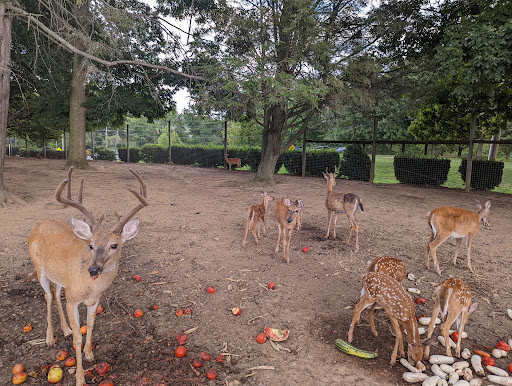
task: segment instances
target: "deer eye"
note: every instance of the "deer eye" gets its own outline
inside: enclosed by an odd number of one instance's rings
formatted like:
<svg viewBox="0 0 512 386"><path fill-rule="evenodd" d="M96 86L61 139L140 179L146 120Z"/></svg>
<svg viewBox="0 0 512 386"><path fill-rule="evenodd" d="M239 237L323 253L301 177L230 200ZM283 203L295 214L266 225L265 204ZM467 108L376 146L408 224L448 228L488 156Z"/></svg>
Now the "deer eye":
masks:
<svg viewBox="0 0 512 386"><path fill-rule="evenodd" d="M116 249L118 245L116 244L112 244L111 247L111 249Z"/></svg>
<svg viewBox="0 0 512 386"><path fill-rule="evenodd" d="M92 250L93 250L93 248L92 244L89 244L89 249Z"/></svg>

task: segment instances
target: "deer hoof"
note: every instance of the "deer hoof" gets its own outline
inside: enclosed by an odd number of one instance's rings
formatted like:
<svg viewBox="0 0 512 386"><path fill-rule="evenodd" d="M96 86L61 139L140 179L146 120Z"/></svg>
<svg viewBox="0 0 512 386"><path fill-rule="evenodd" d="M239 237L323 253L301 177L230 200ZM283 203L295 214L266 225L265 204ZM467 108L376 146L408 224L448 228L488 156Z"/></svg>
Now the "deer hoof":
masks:
<svg viewBox="0 0 512 386"><path fill-rule="evenodd" d="M84 349L84 353L86 360L91 361L95 360L94 359L94 355L91 349L89 352L88 350Z"/></svg>

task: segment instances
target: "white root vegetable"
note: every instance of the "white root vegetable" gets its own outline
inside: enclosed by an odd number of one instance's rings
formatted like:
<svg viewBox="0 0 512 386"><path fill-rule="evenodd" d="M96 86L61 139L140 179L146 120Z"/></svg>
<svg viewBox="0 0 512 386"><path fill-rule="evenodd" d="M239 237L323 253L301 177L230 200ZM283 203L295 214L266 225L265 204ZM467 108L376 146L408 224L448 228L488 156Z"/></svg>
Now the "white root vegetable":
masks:
<svg viewBox="0 0 512 386"><path fill-rule="evenodd" d="M436 376L432 376L423 381L422 386L436 386L438 381L441 379L440 377L435 375Z"/></svg>
<svg viewBox="0 0 512 386"><path fill-rule="evenodd" d="M456 382L453 386L469 386L469 382L465 380L460 380Z"/></svg>
<svg viewBox="0 0 512 386"><path fill-rule="evenodd" d="M469 367L469 363L466 361L461 361L453 363L453 367L454 367L456 371L459 370L463 370L465 368Z"/></svg>
<svg viewBox="0 0 512 386"><path fill-rule="evenodd" d="M440 342L443 347L446 347L446 343L444 337L445 336L439 335L437 338L439 342ZM449 337L450 347L452 348L456 348L456 343L450 338Z"/></svg>
<svg viewBox="0 0 512 386"><path fill-rule="evenodd" d="M471 353L469 349L467 348L466 348L462 351L461 356L464 359L470 359L471 357Z"/></svg>
<svg viewBox="0 0 512 386"><path fill-rule="evenodd" d="M420 372L420 370L412 366L405 358L401 358L400 361L400 362L405 368L411 372L417 373L415 372Z"/></svg>
<svg viewBox="0 0 512 386"><path fill-rule="evenodd" d="M470 381L474 378L473 375L472 371L469 367L462 370L462 375L465 380Z"/></svg>
<svg viewBox="0 0 512 386"><path fill-rule="evenodd" d="M501 350L494 348L496 349L493 349L491 353L493 357L497 358L501 358L502 357L502 353Z"/></svg>
<svg viewBox="0 0 512 386"><path fill-rule="evenodd" d="M448 374L455 372L455 368L453 366L446 364L440 364L440 366L439 366L442 371Z"/></svg>
<svg viewBox="0 0 512 386"><path fill-rule="evenodd" d="M511 318L512 320L512 309L507 309L507 313L510 319Z"/></svg>
<svg viewBox="0 0 512 386"><path fill-rule="evenodd" d="M431 317L421 317L418 321L419 323L423 325L428 326L431 320ZM436 325L441 323L441 320L438 318L436 318L435 323Z"/></svg>
<svg viewBox="0 0 512 386"><path fill-rule="evenodd" d="M512 346L512 339L509 339L508 342L508 344L511 348Z"/></svg>
<svg viewBox="0 0 512 386"><path fill-rule="evenodd" d="M423 327L418 327L418 331L419 335L422 335L426 333L426 329Z"/></svg>
<svg viewBox="0 0 512 386"><path fill-rule="evenodd" d="M468 335L466 331L463 331L461 335L461 338L464 339L468 337ZM449 330L449 335L450 335L454 332L458 332L458 330Z"/></svg>
<svg viewBox="0 0 512 386"><path fill-rule="evenodd" d="M453 357L451 357L443 355L431 355L429 359L429 362L432 364L443 364L441 363L448 364L453 364L455 360Z"/></svg>
<svg viewBox="0 0 512 386"><path fill-rule="evenodd" d="M428 375L423 373L415 372L404 372L402 376L403 380L409 383L417 383L425 381L430 376Z"/></svg>
<svg viewBox="0 0 512 386"><path fill-rule="evenodd" d="M431 370L433 374L438 376L442 379L446 379L448 377L447 373L446 373L439 368L441 367L437 364L433 364L431 367Z"/></svg>
<svg viewBox="0 0 512 386"><path fill-rule="evenodd" d="M453 386L459 379L459 374L455 372L454 372L450 374L448 382L448 385Z"/></svg>
<svg viewBox="0 0 512 386"><path fill-rule="evenodd" d="M477 375L481 376L485 376L485 373L482 364L482 360L481 356L474 354L471 358L471 364Z"/></svg>
<svg viewBox="0 0 512 386"><path fill-rule="evenodd" d="M509 375L508 372L500 368L493 366L487 365L486 368L489 372L495 375L506 377L510 376Z"/></svg>
<svg viewBox="0 0 512 386"><path fill-rule="evenodd" d="M422 292L419 289L415 288L408 288L408 291L411 293L419 295Z"/></svg>
<svg viewBox="0 0 512 386"><path fill-rule="evenodd" d="M444 379L442 379L438 381L436 385L437 386L448 386L448 382Z"/></svg>
<svg viewBox="0 0 512 386"><path fill-rule="evenodd" d="M472 386L481 386L483 383L482 379L478 378L475 378L469 382L469 385Z"/></svg>
<svg viewBox="0 0 512 386"><path fill-rule="evenodd" d="M504 350L499 349L499 350L501 353L501 357L506 357L508 356L508 352Z"/></svg>
<svg viewBox="0 0 512 386"><path fill-rule="evenodd" d="M426 366L420 361L417 362L415 367L421 372L427 371L426 370Z"/></svg>
<svg viewBox="0 0 512 386"><path fill-rule="evenodd" d="M493 383L500 385L512 386L512 377L505 377L494 375L493 376L492 374L487 376L487 380Z"/></svg>

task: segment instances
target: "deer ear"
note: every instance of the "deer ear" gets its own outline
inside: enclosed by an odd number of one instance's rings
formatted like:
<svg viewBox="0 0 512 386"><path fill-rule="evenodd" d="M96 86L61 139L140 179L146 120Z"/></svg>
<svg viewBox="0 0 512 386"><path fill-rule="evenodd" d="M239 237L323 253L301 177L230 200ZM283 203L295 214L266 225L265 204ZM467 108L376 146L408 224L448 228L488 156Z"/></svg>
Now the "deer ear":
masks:
<svg viewBox="0 0 512 386"><path fill-rule="evenodd" d="M486 209L489 209L491 206L491 202L490 201L486 201L485 205L484 203Z"/></svg>
<svg viewBox="0 0 512 386"><path fill-rule="evenodd" d="M473 303L470 307L469 311L468 309L468 314L470 314L475 311L477 307L477 303Z"/></svg>
<svg viewBox="0 0 512 386"><path fill-rule="evenodd" d="M291 206L292 204L290 200L291 199L286 199L285 198L284 203L286 206Z"/></svg>
<svg viewBox="0 0 512 386"><path fill-rule="evenodd" d="M124 225L123 230L121 235L123 242L124 242L133 238L138 234L139 228L139 220L138 218L130 220L130 221Z"/></svg>
<svg viewBox="0 0 512 386"><path fill-rule="evenodd" d="M428 346L430 345L435 341L436 337L434 336L433 336L429 338L422 342L422 343L424 346Z"/></svg>
<svg viewBox="0 0 512 386"><path fill-rule="evenodd" d="M91 240L93 236L90 226L85 222L74 217L72 217L71 222L73 231L77 237L78 237L84 240Z"/></svg>

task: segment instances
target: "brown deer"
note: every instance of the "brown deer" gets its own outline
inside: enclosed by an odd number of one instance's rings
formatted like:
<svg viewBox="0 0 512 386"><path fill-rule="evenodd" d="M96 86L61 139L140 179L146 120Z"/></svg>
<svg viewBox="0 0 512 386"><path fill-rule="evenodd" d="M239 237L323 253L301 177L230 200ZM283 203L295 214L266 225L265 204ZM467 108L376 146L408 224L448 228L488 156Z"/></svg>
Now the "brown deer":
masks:
<svg viewBox="0 0 512 386"><path fill-rule="evenodd" d="M355 231L356 243L355 253L359 251L358 226L355 220L355 215L358 209L363 213L363 205L360 198L356 195L352 193L343 193L335 192L331 189L336 185L335 175L338 170L336 166L334 173L329 173L326 168L326 173L322 172L324 177L327 181L327 191L325 205L328 211L328 225L325 240L329 237L332 213L334 212L333 239L336 239L336 228L338 213L342 213L345 212L350 224L350 229L346 244L349 245L352 232Z"/></svg>
<svg viewBox="0 0 512 386"><path fill-rule="evenodd" d="M76 218L71 218L71 224L54 220L43 221L32 230L29 239L29 253L35 267L35 273L44 290L47 304L47 323L46 342L47 346L54 346L54 332L52 322L52 299L55 298L59 315L61 328L65 336L73 334L73 342L76 348L82 348L82 337L80 330L78 305L83 302L87 307L87 334L84 349L85 358L91 362L94 358L92 347L92 335L97 307L101 296L109 287L117 275L123 243L135 237L139 230L139 219L131 219L138 211L148 205L145 184L137 171L129 169L140 184L140 193L130 189L131 193L135 195L139 202L123 217L118 216L116 224L108 231L100 228L103 216L98 220L82 205L83 177L81 181L77 202L71 199L71 177L74 168L70 166L67 177L57 188L55 195L57 201L77 209L90 220L91 225ZM76 386L82 386L85 382L81 349L76 349ZM63 287L65 292L67 314L71 328L67 324L61 301L61 291ZM62 192L67 184L67 199L61 196Z"/></svg>
<svg viewBox="0 0 512 386"><path fill-rule="evenodd" d="M228 154L225 154L224 158L228 165L229 169L230 172L231 170L232 165L237 167L240 168L241 166L241 159L239 158L228 158Z"/></svg>
<svg viewBox="0 0 512 386"><path fill-rule="evenodd" d="M266 192L262 193L263 198L263 202L258 205L252 205L249 211L248 219L244 238L242 246L245 246L247 236L250 228L257 244L259 244L258 238L260 238L260 221L263 226L263 234L266 234L265 222L264 218L269 201L274 199ZM252 224L252 230L251 228Z"/></svg>
<svg viewBox="0 0 512 386"><path fill-rule="evenodd" d="M289 262L289 254L291 238L293 231L299 216L300 209L299 205L295 205L288 199L281 197L276 203L274 210L276 220L278 227L278 238L275 250L276 254L279 250L279 243L282 235L283 253L283 261Z"/></svg>
<svg viewBox="0 0 512 386"><path fill-rule="evenodd" d="M292 204L299 207L299 214L297 220L297 231L300 231L302 225L304 206L303 200L298 199L293 201L292 200Z"/></svg>
<svg viewBox="0 0 512 386"><path fill-rule="evenodd" d="M359 322L360 315L363 310L377 302L381 305L388 316L394 328L396 339L390 362L392 366L396 363L397 352L400 351L400 356L405 356L403 341L403 330L407 331L408 349L408 359L411 364L415 364L422 359L423 353L423 349L420 341L418 327L415 312L415 306L410 295L405 290L401 284L394 278L382 272L367 272L362 279L363 284L360 301L356 304L352 320L348 334L348 342L351 343L353 339L353 332L355 324ZM370 318L370 324L373 335L378 336L374 321Z"/></svg>
<svg viewBox="0 0 512 386"><path fill-rule="evenodd" d="M461 345L461 339L464 328L468 320L468 316L477 308L477 303L472 303L472 295L467 285L460 279L449 278L443 281L436 289L436 300L433 311L432 318L427 331L427 339L431 338L435 325L435 320L441 312L441 317L444 321L440 328L446 343L449 342L449 328L455 321L457 326L459 339L458 339L455 353L456 357L460 357ZM446 344L446 356L452 356L450 344ZM429 357L431 347L427 346L424 353L426 359L430 358Z"/></svg>
<svg viewBox="0 0 512 386"><path fill-rule="evenodd" d="M466 237L467 258L469 271L474 272L471 263L471 250L472 238L478 233L481 221L484 225L488 225L488 218L490 212L491 202L487 201L483 206L477 201L478 210L476 213L466 210L453 207L439 207L430 212L428 216L428 222L431 229L431 236L426 248L426 266L429 270L430 262L430 253L432 256L432 260L438 274L442 275L437 258L436 250L444 241L451 237L456 238L456 250L453 262L455 267L458 254L461 249L462 238Z"/></svg>

